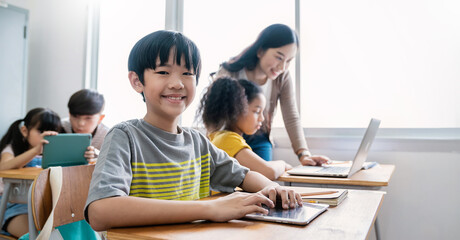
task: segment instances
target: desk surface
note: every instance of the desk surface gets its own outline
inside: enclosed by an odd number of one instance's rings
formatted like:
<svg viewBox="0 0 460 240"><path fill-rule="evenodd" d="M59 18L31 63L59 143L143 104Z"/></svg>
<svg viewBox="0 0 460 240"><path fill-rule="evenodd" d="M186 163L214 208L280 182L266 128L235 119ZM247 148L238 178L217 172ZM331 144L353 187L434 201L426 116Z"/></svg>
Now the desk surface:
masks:
<svg viewBox="0 0 460 240"><path fill-rule="evenodd" d="M26 167L28 168L12 169L8 170L4 170L0 171L0 177L3 178L22 179L34 180L37 175L38 177L39 173L44 169L40 168L32 167Z"/></svg>
<svg viewBox="0 0 460 240"><path fill-rule="evenodd" d="M345 185L368 186L375 186L377 187L388 186L389 181L395 169L395 165L385 165L379 164L379 165L367 170L361 170L356 173L350 178L344 178L322 177L300 176L292 175L285 173L276 180L278 181L300 183L322 184L339 185Z"/></svg>
<svg viewBox="0 0 460 240"><path fill-rule="evenodd" d="M213 239L306 239L366 239L380 208L385 192L377 191L349 190L348 196L338 207L330 208L307 226L299 226L248 220L233 220L227 223L201 222L155 226L132 228L122 228L112 229L107 232L109 239L114 240L141 239L195 239L200 240Z"/></svg>

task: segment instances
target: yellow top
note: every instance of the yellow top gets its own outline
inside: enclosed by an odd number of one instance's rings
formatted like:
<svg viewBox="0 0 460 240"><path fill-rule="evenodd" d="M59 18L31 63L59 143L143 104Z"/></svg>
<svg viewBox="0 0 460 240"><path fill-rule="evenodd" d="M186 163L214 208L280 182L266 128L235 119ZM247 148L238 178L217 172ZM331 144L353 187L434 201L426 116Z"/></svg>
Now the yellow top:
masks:
<svg viewBox="0 0 460 240"><path fill-rule="evenodd" d="M232 131L222 130L224 131L218 131L214 132L209 135L210 140L214 145L223 150L231 157L233 157L240 151L245 148L250 148L248 149L252 150L250 146L246 143L245 139L240 135Z"/></svg>

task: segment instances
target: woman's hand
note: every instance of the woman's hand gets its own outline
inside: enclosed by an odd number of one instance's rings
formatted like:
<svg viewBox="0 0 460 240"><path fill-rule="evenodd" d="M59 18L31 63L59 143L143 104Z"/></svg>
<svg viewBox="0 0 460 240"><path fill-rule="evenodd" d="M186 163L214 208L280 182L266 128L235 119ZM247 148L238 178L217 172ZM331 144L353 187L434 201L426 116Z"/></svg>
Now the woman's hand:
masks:
<svg viewBox="0 0 460 240"><path fill-rule="evenodd" d="M300 194L295 192L294 190L279 186L268 186L258 192L268 197L275 205L280 205L284 209L294 208L296 205L296 203L301 206L302 204L302 200ZM282 201L278 203L277 202L277 201Z"/></svg>
<svg viewBox="0 0 460 240"><path fill-rule="evenodd" d="M36 151L36 155L42 154L43 150L43 145L49 143L49 141L45 140L44 137L47 136L57 135L58 133L59 132L51 131L44 131L44 132L40 134L41 140L40 139L40 144L38 144L34 147L32 148Z"/></svg>
<svg viewBox="0 0 460 240"><path fill-rule="evenodd" d="M218 222L225 222L234 219L239 219L250 213L257 213L268 214L268 211L261 206L261 204L264 204L271 208L275 207L274 203L269 199L261 193L256 193L236 192L221 198L214 200L209 200L209 215L207 218L207 220Z"/></svg>
<svg viewBox="0 0 460 240"><path fill-rule="evenodd" d="M89 146L88 148L87 146L87 151L85 151L84 156L87 160L89 165L90 164L95 164L97 160L96 150L93 146Z"/></svg>
<svg viewBox="0 0 460 240"><path fill-rule="evenodd" d="M327 156L320 155L316 155L310 156L305 155L303 156L302 156L300 160L299 160L302 165L307 166L320 166L331 161Z"/></svg>

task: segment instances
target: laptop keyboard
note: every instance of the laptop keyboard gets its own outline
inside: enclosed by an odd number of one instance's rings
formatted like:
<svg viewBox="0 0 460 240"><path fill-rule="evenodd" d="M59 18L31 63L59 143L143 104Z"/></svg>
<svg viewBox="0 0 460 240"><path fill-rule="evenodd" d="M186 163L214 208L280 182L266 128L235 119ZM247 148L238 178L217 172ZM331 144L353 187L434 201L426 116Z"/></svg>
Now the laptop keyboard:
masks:
<svg viewBox="0 0 460 240"><path fill-rule="evenodd" d="M349 167L325 167L320 170L316 172L320 173L347 173L345 172L349 171Z"/></svg>

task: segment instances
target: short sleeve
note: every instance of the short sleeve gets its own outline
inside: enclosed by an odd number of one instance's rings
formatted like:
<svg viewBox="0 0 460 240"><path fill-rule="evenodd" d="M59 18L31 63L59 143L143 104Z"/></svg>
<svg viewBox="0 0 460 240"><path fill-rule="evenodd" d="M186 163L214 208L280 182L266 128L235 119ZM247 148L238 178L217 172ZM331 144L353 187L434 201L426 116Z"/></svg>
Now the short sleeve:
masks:
<svg viewBox="0 0 460 240"><path fill-rule="evenodd" d="M105 198L116 196L128 196L132 179L131 164L131 141L128 133L118 128L114 128L109 131L101 148L101 151L93 173L85 209L94 201Z"/></svg>
<svg viewBox="0 0 460 240"><path fill-rule="evenodd" d="M240 151L245 148L252 150L251 148L246 142L243 137L234 132L227 131L223 133L219 133L215 134L211 141L214 145L220 149L224 150L229 156L234 157Z"/></svg>
<svg viewBox="0 0 460 240"><path fill-rule="evenodd" d="M6 153L8 153L14 156L14 152L13 151L12 146L13 145L9 144L1 151L1 154Z"/></svg>
<svg viewBox="0 0 460 240"><path fill-rule="evenodd" d="M212 161L211 162L211 174L210 181L211 189L216 191L223 192L233 192L236 187L241 185L249 169L239 164L237 160L229 156L227 153L213 145L211 142L207 141Z"/></svg>

